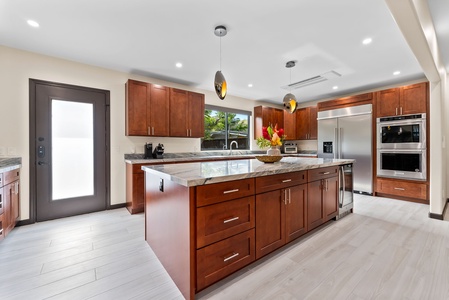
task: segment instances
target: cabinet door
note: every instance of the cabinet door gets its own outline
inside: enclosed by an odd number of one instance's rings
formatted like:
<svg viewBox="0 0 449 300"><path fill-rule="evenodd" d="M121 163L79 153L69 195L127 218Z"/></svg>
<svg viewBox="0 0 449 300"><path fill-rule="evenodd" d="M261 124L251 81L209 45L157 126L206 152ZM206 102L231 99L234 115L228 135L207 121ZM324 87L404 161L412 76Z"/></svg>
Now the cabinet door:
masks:
<svg viewBox="0 0 449 300"><path fill-rule="evenodd" d="M324 215L324 222L325 222L333 218L337 215L338 211L338 177L330 177L332 178L324 179L325 183L323 193Z"/></svg>
<svg viewBox="0 0 449 300"><path fill-rule="evenodd" d="M189 123L188 122L189 136L192 137L204 137L204 115L205 105L204 94L190 92L188 93L189 103L189 109L188 113Z"/></svg>
<svg viewBox="0 0 449 300"><path fill-rule="evenodd" d="M284 122L284 110L274 108L273 111L273 117L272 122L273 126L278 125L278 128L280 128L283 126Z"/></svg>
<svg viewBox="0 0 449 300"><path fill-rule="evenodd" d="M277 190L256 195L256 259L257 259L271 252L285 244L285 228L284 224L285 214L285 207L284 196L280 190Z"/></svg>
<svg viewBox="0 0 449 300"><path fill-rule="evenodd" d="M129 80L126 84L126 136L144 136L149 135L147 123L147 100L150 95L149 89L151 85L147 83L131 80Z"/></svg>
<svg viewBox="0 0 449 300"><path fill-rule="evenodd" d="M143 211L144 205L144 185L145 187L144 180L144 173L140 173L136 174L137 173L133 174L133 210Z"/></svg>
<svg viewBox="0 0 449 300"><path fill-rule="evenodd" d="M151 136L169 136L169 88L163 86L157 85L150 85L150 96L146 106L147 110L147 114L149 117L149 131Z"/></svg>
<svg viewBox="0 0 449 300"><path fill-rule="evenodd" d="M3 187L4 194L3 205L3 225L2 225L4 230L3 233L5 237L6 237L11 230L12 229L10 225L12 223L11 220L12 219L11 212L11 202L13 190L13 183L12 183Z"/></svg>
<svg viewBox="0 0 449 300"><path fill-rule="evenodd" d="M425 83L416 84L402 87L401 91L400 112L404 115L411 114L424 113L428 110L426 109L427 99L427 84Z"/></svg>
<svg viewBox="0 0 449 300"><path fill-rule="evenodd" d="M169 132L171 137L187 137L189 133L188 131L187 124L188 124L187 113L189 110L189 106L188 95L187 91L172 88L170 89L169 114L169 119L170 125Z"/></svg>
<svg viewBox="0 0 449 300"><path fill-rule="evenodd" d="M12 184L13 192L12 190L11 209L11 215L12 227L15 227L16 222L17 223L19 216L19 210L20 196L19 198L20 192L19 194L20 188L19 181L17 181Z"/></svg>
<svg viewBox="0 0 449 300"><path fill-rule="evenodd" d="M289 242L293 240L306 233L307 229L307 187L306 183L301 185L295 186L289 188L285 190L288 194L288 203L286 206L286 212L285 214L286 218L285 222L286 230L286 242Z"/></svg>
<svg viewBox="0 0 449 300"><path fill-rule="evenodd" d="M309 108L309 134L308 139L312 140L316 140L317 138L317 107L315 106Z"/></svg>
<svg viewBox="0 0 449 300"><path fill-rule="evenodd" d="M303 140L307 139L308 134L309 130L309 114L307 108L302 108L298 110L297 109L296 116L297 132L296 132L298 140Z"/></svg>
<svg viewBox="0 0 449 300"><path fill-rule="evenodd" d="M307 184L307 189L308 193L307 200L307 228L309 231L321 225L324 221L323 207L322 190L322 184L323 180L317 180L319 181L314 181Z"/></svg>
<svg viewBox="0 0 449 300"><path fill-rule="evenodd" d="M394 116L399 114L399 109L400 89L398 88L395 88L391 89L385 90L378 92L377 109L377 117L390 116Z"/></svg>
<svg viewBox="0 0 449 300"><path fill-rule="evenodd" d="M295 140L297 139L296 132L296 112L292 114L286 111L284 111L284 126L283 124L284 131L287 136L286 140Z"/></svg>

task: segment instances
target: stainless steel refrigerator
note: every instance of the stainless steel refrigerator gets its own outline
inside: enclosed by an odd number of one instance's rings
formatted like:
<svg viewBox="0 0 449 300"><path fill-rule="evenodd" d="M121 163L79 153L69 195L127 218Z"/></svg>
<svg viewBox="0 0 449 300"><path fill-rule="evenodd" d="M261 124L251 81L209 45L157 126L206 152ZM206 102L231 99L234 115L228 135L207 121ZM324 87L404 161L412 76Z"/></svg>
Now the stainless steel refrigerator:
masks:
<svg viewBox="0 0 449 300"><path fill-rule="evenodd" d="M352 159L356 160L353 166L354 193L372 194L372 104L367 104L358 106L318 112L318 158L331 158Z"/></svg>

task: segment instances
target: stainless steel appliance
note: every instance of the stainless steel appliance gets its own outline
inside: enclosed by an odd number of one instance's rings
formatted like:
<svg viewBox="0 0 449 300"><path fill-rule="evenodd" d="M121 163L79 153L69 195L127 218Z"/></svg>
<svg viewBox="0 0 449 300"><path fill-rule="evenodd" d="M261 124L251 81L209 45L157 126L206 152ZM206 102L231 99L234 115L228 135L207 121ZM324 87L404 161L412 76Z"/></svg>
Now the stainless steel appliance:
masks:
<svg viewBox="0 0 449 300"><path fill-rule="evenodd" d="M159 143L155 148L153 152L153 158L155 158L159 159L163 158L164 151L164 147L163 144Z"/></svg>
<svg viewBox="0 0 449 300"><path fill-rule="evenodd" d="M297 152L297 144L292 142L285 142L284 145L284 153L289 154L296 154Z"/></svg>
<svg viewBox="0 0 449 300"><path fill-rule="evenodd" d="M318 158L347 158L356 160L353 167L354 179L354 192L372 194L372 104L363 105L331 110L318 112Z"/></svg>
<svg viewBox="0 0 449 300"><path fill-rule="evenodd" d="M144 147L144 158L147 159L151 158L152 156L152 151L153 151L152 147L152 143L146 143Z"/></svg>
<svg viewBox="0 0 449 300"><path fill-rule="evenodd" d="M426 149L378 149L377 158L377 175L386 177L422 180L426 180Z"/></svg>
<svg viewBox="0 0 449 300"><path fill-rule="evenodd" d="M338 210L338 214L336 218L337 220L347 215L352 212L353 208L353 164L347 164L340 166L339 177L339 197Z"/></svg>
<svg viewBox="0 0 449 300"><path fill-rule="evenodd" d="M377 147L381 149L426 149L426 113L418 114L402 116L398 116L377 118Z"/></svg>

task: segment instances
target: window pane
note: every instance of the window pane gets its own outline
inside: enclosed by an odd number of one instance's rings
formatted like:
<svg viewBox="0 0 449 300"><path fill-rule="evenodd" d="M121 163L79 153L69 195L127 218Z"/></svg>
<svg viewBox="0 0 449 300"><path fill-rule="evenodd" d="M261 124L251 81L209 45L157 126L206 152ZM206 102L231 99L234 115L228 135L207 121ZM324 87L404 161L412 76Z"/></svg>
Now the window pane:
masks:
<svg viewBox="0 0 449 300"><path fill-rule="evenodd" d="M202 139L201 150L218 150L229 149L231 141L237 141L239 149L249 149L249 116L243 113L231 112L227 112L223 110L219 110L214 107L214 109L205 109L205 137ZM234 150L237 147L233 146Z"/></svg>
<svg viewBox="0 0 449 300"><path fill-rule="evenodd" d="M69 198L93 195L94 191L94 184L93 180L94 176L93 159L94 148L93 137L93 105L91 104L58 100L52 100L52 190L53 200L59 200Z"/></svg>

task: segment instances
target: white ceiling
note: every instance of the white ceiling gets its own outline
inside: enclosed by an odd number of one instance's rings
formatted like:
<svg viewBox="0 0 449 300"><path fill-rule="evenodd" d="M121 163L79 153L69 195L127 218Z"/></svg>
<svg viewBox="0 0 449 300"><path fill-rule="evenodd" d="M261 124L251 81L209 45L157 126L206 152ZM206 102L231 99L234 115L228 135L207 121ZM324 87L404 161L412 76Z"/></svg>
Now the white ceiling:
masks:
<svg viewBox="0 0 449 300"><path fill-rule="evenodd" d="M425 77L422 70L410 50L395 23L384 1L380 0L286 0L278 1L242 0L65 0L0 0L0 44L8 46L125 72L153 77L207 90L213 90L214 73L219 69L220 38L214 35L214 28L218 25L226 25L229 34L222 38L222 71L228 82L229 94L255 100L262 100L280 103L287 91L280 87L290 84L290 69L285 69L285 63L290 60L297 61L296 67L291 70L291 82L295 82L333 70L340 73L341 77L291 91L302 101L316 100ZM445 10L435 9L440 19L448 16L447 0L428 0L437 6L442 5ZM31 18L40 24L40 28L32 28L25 22ZM370 36L374 41L369 45L363 45L362 40ZM445 47L449 48L448 27L446 22ZM175 62L183 62L183 69L175 68ZM398 70L402 73L394 77L393 72ZM338 86L339 90L333 90L332 86Z"/></svg>

